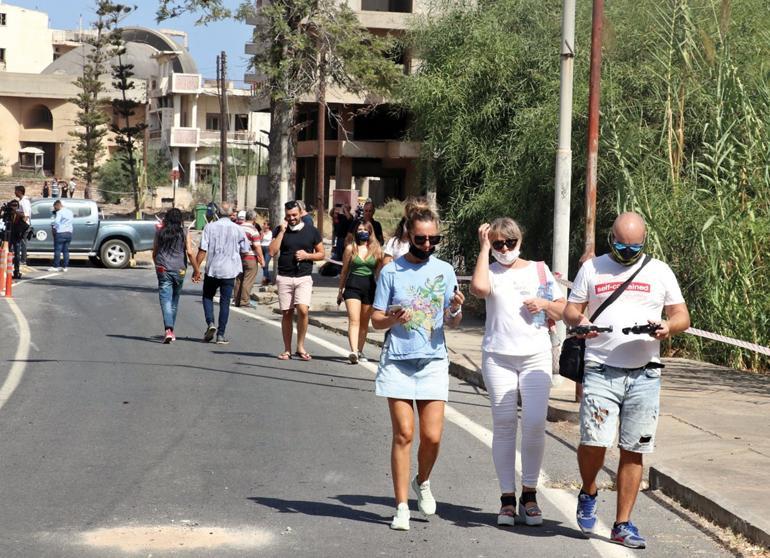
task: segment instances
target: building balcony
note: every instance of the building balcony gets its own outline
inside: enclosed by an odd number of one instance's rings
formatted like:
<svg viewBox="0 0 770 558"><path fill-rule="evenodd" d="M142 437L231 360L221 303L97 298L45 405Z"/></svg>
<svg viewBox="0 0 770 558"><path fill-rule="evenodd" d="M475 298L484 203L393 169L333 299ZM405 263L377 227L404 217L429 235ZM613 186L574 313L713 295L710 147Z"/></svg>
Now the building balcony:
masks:
<svg viewBox="0 0 770 558"><path fill-rule="evenodd" d="M371 141L325 140L325 155L329 157L365 158L388 159L400 159L404 160L417 159L420 154L420 143L393 140ZM296 157L300 158L318 156L318 142L315 140L297 141Z"/></svg>
<svg viewBox="0 0 770 558"><path fill-rule="evenodd" d="M227 140L229 144L244 145L252 145L256 139L256 133L251 131L244 131L233 131L227 132ZM220 131L216 130L200 130L200 146L205 147L218 146L220 141Z"/></svg>
<svg viewBox="0 0 770 558"><path fill-rule="evenodd" d="M168 139L167 143L169 147L198 147L200 144L200 128L173 127L167 130L168 135Z"/></svg>
<svg viewBox="0 0 770 558"><path fill-rule="evenodd" d="M173 73L171 81L171 92L175 94L198 94L201 92L202 82L202 76L199 74L195 74Z"/></svg>

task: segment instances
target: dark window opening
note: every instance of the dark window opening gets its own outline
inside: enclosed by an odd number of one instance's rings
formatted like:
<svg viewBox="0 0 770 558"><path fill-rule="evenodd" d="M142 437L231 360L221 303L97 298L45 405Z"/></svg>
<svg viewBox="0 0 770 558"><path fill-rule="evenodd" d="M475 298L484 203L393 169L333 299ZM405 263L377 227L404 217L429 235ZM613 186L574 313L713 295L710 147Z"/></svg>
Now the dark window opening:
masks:
<svg viewBox="0 0 770 558"><path fill-rule="evenodd" d="M402 140L406 133L408 125L407 113L395 110L387 106L383 106L365 114L357 115L354 120L354 139L359 141L374 140Z"/></svg>
<svg viewBox="0 0 770 558"><path fill-rule="evenodd" d="M214 130L212 131L220 130L220 115L215 113L206 113L206 130Z"/></svg>
<svg viewBox="0 0 770 558"><path fill-rule="evenodd" d="M24 129L38 129L53 130L53 117L51 112L45 105L37 105L29 110L26 114L24 120ZM4 49L0 49L1 52Z"/></svg>
<svg viewBox="0 0 770 558"><path fill-rule="evenodd" d="M249 128L248 123L248 114L235 114L234 131L248 131Z"/></svg>
<svg viewBox="0 0 770 558"><path fill-rule="evenodd" d="M5 13L0 13L0 26L5 26L7 23L7 14Z"/></svg>
<svg viewBox="0 0 770 558"><path fill-rule="evenodd" d="M318 113L317 109L300 109L297 115L297 122L302 125L297 137L299 141L317 140L318 134L318 130L317 123ZM336 117L336 111L331 111L331 115L327 108L327 117L325 131L325 140L336 140L338 136L338 125Z"/></svg>
<svg viewBox="0 0 770 558"><path fill-rule="evenodd" d="M6 49L4 48L0 48L0 62L5 62L6 60Z"/></svg>
<svg viewBox="0 0 770 558"><path fill-rule="evenodd" d="M387 12L410 13L412 12L412 0L362 0L362 10L367 11L380 11Z"/></svg>

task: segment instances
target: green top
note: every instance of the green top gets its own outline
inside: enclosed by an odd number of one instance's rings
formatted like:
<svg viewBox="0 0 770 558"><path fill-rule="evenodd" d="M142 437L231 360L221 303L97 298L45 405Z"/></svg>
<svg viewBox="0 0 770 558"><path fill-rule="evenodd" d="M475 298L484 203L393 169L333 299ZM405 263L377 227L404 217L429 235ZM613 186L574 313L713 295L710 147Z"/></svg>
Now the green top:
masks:
<svg viewBox="0 0 770 558"><path fill-rule="evenodd" d="M369 277L374 275L376 267L376 259L371 254L364 260L357 254L351 259L350 266L350 270L349 274L362 277Z"/></svg>

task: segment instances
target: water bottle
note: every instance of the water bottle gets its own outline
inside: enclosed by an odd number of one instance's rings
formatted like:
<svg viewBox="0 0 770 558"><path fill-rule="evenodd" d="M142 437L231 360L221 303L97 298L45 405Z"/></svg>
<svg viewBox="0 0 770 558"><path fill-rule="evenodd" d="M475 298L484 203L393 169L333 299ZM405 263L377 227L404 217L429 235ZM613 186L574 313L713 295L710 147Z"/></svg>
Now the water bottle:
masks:
<svg viewBox="0 0 770 558"><path fill-rule="evenodd" d="M536 297L548 300L552 299L552 281L547 281L545 285L539 285L537 292ZM539 327L547 327L548 322L548 318L544 310L533 315L533 324Z"/></svg>

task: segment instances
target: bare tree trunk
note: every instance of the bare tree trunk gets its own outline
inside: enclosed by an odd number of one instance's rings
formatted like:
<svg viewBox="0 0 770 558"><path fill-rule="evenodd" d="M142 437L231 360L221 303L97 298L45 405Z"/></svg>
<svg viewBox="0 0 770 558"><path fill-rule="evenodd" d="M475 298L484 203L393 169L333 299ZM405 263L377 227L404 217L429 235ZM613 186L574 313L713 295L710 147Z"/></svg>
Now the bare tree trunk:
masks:
<svg viewBox="0 0 770 558"><path fill-rule="evenodd" d="M269 157L270 217L272 225L277 225L284 217L284 205L293 195L292 173L294 156L295 152L292 129L294 122L294 104L274 99L271 103L271 119Z"/></svg>

